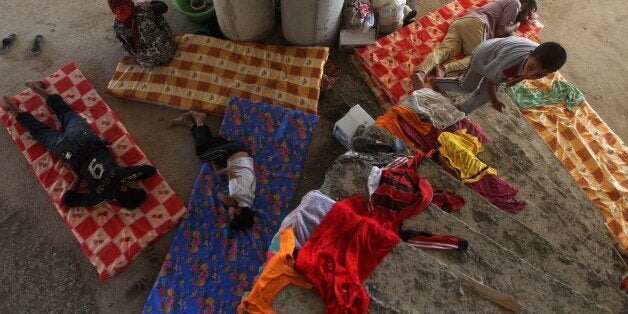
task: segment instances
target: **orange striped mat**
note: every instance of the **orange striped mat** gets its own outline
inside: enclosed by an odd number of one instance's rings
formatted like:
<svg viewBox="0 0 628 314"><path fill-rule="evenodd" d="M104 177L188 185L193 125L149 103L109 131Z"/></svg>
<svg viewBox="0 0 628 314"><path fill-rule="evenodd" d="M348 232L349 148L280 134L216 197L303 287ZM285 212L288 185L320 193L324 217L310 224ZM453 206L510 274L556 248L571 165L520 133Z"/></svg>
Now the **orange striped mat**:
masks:
<svg viewBox="0 0 628 314"><path fill-rule="evenodd" d="M130 56L125 56L118 65L114 75L107 88L107 92L115 96L171 106L176 108L197 110L215 114L223 114L230 97L235 96L275 104L309 113L316 113L323 70L329 52L327 47L299 47L277 46L244 42L235 42L206 36L185 34L177 37L177 54L168 64L151 68L141 66Z"/></svg>
<svg viewBox="0 0 628 314"><path fill-rule="evenodd" d="M606 220L606 225L625 256L628 250L628 150L622 141L597 114L585 100L571 111L565 108L564 104L558 104L520 110L553 151L573 177L603 214ZM565 79L557 73L546 78L534 81L523 81L524 86L530 89L547 89L551 87L553 80Z"/></svg>

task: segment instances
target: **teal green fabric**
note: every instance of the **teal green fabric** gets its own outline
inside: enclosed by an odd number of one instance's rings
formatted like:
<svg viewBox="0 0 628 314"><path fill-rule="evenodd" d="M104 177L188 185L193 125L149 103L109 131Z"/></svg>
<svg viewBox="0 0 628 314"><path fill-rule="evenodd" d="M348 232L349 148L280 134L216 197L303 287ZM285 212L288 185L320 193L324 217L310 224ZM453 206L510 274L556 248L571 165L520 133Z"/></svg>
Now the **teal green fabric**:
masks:
<svg viewBox="0 0 628 314"><path fill-rule="evenodd" d="M567 81L561 80L555 80L552 84L552 88L548 93L541 90L531 90L525 87L520 83L514 85L505 89L506 92L517 106L524 109L558 103L564 103L567 109L571 110L584 100L584 96L577 88Z"/></svg>

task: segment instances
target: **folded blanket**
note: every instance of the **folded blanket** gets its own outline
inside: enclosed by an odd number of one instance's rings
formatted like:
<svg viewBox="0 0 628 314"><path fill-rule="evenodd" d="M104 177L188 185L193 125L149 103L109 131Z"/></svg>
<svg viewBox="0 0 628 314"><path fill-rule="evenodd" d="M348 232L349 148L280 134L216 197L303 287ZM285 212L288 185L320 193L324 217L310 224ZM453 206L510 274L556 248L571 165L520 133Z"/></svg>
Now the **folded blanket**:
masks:
<svg viewBox="0 0 628 314"><path fill-rule="evenodd" d="M415 68L434 48L438 46L444 37L450 24L457 18L466 14L472 10L489 2L489 0L456 0L424 16L417 18L413 23L377 40L375 44L354 49L359 60L368 73L374 84L370 84L378 89L393 103L397 103L400 99L413 91L410 76ZM539 22L522 24L516 34L523 37L530 38L539 33L543 27Z"/></svg>
<svg viewBox="0 0 628 314"><path fill-rule="evenodd" d="M235 42L206 36L185 34L176 38L177 52L174 58L167 64L150 68L141 66L130 56L125 56L118 65L115 73L107 88L107 92L115 96L185 109L190 109L216 114L223 114L230 96L242 97L257 101L267 102L309 113L316 113L323 70L328 54L328 47L299 47L277 46L244 42Z"/></svg>
<svg viewBox="0 0 628 314"><path fill-rule="evenodd" d="M563 102L556 98L553 106L541 106L520 110L526 118L552 150L572 176L602 213L606 220L606 225L624 255L628 255L628 150L623 142L601 118L585 100L570 110L566 102L570 98L566 98ZM553 88L553 80L564 80L557 72L556 77L534 81L525 82L521 87L536 90L547 91ZM516 99L520 93L513 94ZM521 88L520 92L526 92Z"/></svg>
<svg viewBox="0 0 628 314"><path fill-rule="evenodd" d="M234 313L245 292L252 288L252 282L264 262L269 243L289 210L289 205L297 184L318 117L298 111L264 103L256 103L243 99L232 98L224 117L220 132L222 137L243 143L253 158L257 182L256 197L252 208L256 214L256 222L252 229L247 231L233 231L228 226L227 211L217 199L217 193L228 191L227 179L217 177L211 165L204 164L195 184L189 205L189 215L183 220L170 248L158 277L144 307L146 313L163 312L199 313L203 312Z"/></svg>
<svg viewBox="0 0 628 314"><path fill-rule="evenodd" d="M300 249L327 214L335 202L334 200L317 190L313 190L304 195L299 205L285 217L279 229L280 233L284 228L292 228L294 236L295 248Z"/></svg>
<svg viewBox="0 0 628 314"><path fill-rule="evenodd" d="M75 179L77 175L64 165L43 146L32 139L29 133L16 121L12 115L0 108L0 118L15 142L22 152L61 215L81 246L83 250L100 275L102 281L124 269L146 245L155 240L181 218L186 210L182 202L161 175L157 174L149 178L138 182L138 186L147 191L147 200L137 210L127 210L108 203L94 208L69 208L61 203L61 197ZM60 94L70 106L84 118L96 133L111 143L110 150L120 165L127 166L150 163L117 116L98 95L91 84L77 68L75 63L71 63L43 79L51 85L47 90ZM50 125L60 129L60 124L52 111L38 95L28 89L16 96L17 101L38 119Z"/></svg>

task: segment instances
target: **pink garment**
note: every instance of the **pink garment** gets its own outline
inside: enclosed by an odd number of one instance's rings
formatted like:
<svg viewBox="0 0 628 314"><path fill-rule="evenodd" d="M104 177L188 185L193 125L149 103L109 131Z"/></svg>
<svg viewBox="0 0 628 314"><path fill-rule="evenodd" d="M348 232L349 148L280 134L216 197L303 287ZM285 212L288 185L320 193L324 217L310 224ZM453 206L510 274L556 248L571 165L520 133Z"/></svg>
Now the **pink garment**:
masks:
<svg viewBox="0 0 628 314"><path fill-rule="evenodd" d="M407 138L411 139L415 147L419 147L423 152L427 152L438 148L438 143L437 139L442 131L437 128L432 126L427 134L424 135L420 132L414 128L402 118L398 118L398 123L400 127L405 134Z"/></svg>
<svg viewBox="0 0 628 314"><path fill-rule="evenodd" d="M517 200L516 197L518 190L500 177L496 175L486 175L477 182L465 184L486 199L494 205L502 209L516 214L526 207L526 202Z"/></svg>
<svg viewBox="0 0 628 314"><path fill-rule="evenodd" d="M466 117L456 123L456 129L459 130L466 129L468 134L473 135L478 138L479 142L482 144L489 141L488 134L484 133L480 125L474 121Z"/></svg>
<svg viewBox="0 0 628 314"><path fill-rule="evenodd" d="M500 209L516 214L526 207L526 202L517 200L518 189L514 187L497 175L487 174L478 181L473 183L464 184L473 190L481 196ZM441 160L439 163L445 170L454 176L457 177L455 170Z"/></svg>
<svg viewBox="0 0 628 314"><path fill-rule="evenodd" d="M405 134L407 138L411 139L415 147L419 147L423 152L427 152L438 149L439 145L437 140L439 135L444 131L432 126L429 131L425 135L414 128L401 117L397 119L399 126ZM467 134L475 135L478 138L479 142L483 144L489 141L488 136L483 131L479 124L466 117L456 123L455 126L457 130L467 129Z"/></svg>

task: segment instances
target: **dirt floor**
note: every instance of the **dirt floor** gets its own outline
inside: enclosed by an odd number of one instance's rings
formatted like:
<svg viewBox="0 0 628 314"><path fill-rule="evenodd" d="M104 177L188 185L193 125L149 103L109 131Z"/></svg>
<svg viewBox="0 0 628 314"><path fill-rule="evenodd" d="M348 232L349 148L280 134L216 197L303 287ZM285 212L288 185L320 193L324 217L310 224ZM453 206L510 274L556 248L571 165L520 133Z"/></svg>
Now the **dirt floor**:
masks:
<svg viewBox="0 0 628 314"><path fill-rule="evenodd" d="M469 255L443 256L411 251L404 247L396 248L366 283L367 289L373 296L373 309L378 312L449 311L499 312L499 308L463 290L445 289L456 282L455 275L464 272L531 304L528 311L626 312L626 299L611 287L621 274L621 260L612 252L598 213L540 139L513 109L508 111L506 120L486 107L471 115L486 128L495 143L487 152L487 160L510 172L506 179L521 188L523 197L532 205L516 219L487 205L428 162L421 168L435 185L459 189L478 209L450 217L430 208L424 219L411 222L418 225L440 220L442 231L455 231L480 244ZM131 297L126 296L129 287L140 278L158 272L145 258L140 257L126 270L103 284L39 184L23 157L6 132L0 130L0 170L3 180L0 199L0 312L77 312L140 313L148 290ZM15 33L19 37L7 55L0 56L0 92L14 95L22 90L24 81L42 77L73 60L126 125L144 151L182 199L188 199L200 164L194 157L192 143L186 130L167 128L167 121L182 113L178 110L115 98L103 93L116 65L124 53L112 33L112 16L105 2L11 0L4 0L0 6L0 37ZM628 78L627 65L620 61L628 49L623 30L628 17L623 0L607 0L602 3L582 0L547 0L539 2L540 20L545 26L540 39L558 41L566 47L570 58L561 73L584 92L591 105L625 142L628 137L628 107L623 102L628 96L624 81ZM360 104L374 117L381 113L372 94L346 61L346 54L334 53L330 59L342 68L343 75L332 90L322 95L319 107L320 122L310 149L311 153L293 205L308 191L321 187L331 162L345 150L331 135L332 126L353 104ZM289 313L305 307L321 312L322 304L313 293L288 289L275 305ZM194 33L199 27L190 23L171 7L166 17L176 33ZM37 56L28 55L31 40L38 34L44 35L43 52ZM424 14L449 1L419 1L419 13ZM156 243L159 253L165 254L173 234L172 230ZM557 304L543 303L544 292L553 291ZM523 130L512 138L502 131L514 126ZM216 128L221 118L212 116L208 121ZM416 260L417 263L397 265L396 261ZM562 223L566 226L559 233L554 229ZM551 173L544 171L546 167L557 170ZM457 298L451 305L444 302Z"/></svg>

